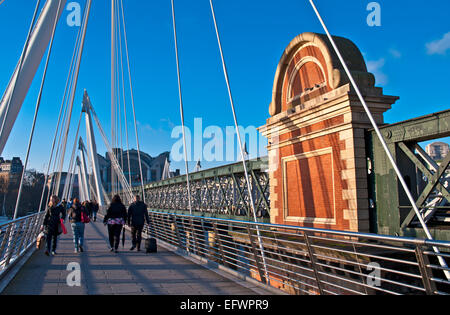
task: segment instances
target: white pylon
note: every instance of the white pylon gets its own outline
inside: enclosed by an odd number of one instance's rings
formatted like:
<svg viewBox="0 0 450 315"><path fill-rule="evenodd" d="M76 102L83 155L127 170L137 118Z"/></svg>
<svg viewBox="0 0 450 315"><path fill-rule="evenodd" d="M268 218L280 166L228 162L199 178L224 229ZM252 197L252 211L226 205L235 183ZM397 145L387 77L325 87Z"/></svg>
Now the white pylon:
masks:
<svg viewBox="0 0 450 315"><path fill-rule="evenodd" d="M85 150L84 142L83 141L81 137L79 140L79 157L81 164L81 172L83 184L84 192L84 201L90 200L90 192L88 184L89 180L87 166L86 159L84 154Z"/></svg>
<svg viewBox="0 0 450 315"><path fill-rule="evenodd" d="M95 185L94 187L98 199L97 201L101 207L105 205L105 199L103 195L103 189L101 180L100 171L97 153L97 149L94 132L91 114L91 109L92 107L90 99L86 90L85 89L83 100L83 113L85 114L86 126L87 143L89 148L88 153L91 164L93 171L94 181Z"/></svg>
<svg viewBox="0 0 450 315"><path fill-rule="evenodd" d="M30 87L37 72L50 41L52 34L52 30L55 24L56 19L59 19L64 10L60 10L58 17L57 15L59 6L64 7L67 0L47 0L36 23L31 35L27 51L26 50L21 68L19 72L19 65L17 65L3 96L0 102L0 125L4 122L3 131L0 137L0 156L3 151Z"/></svg>

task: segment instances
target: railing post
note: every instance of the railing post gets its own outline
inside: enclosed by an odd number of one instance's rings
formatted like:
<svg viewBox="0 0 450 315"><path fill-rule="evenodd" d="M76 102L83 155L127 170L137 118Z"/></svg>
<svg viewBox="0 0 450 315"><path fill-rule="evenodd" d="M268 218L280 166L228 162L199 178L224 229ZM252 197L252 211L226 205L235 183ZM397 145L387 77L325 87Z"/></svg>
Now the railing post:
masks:
<svg viewBox="0 0 450 315"><path fill-rule="evenodd" d="M225 265L225 260L223 250L222 241L219 233L217 228L217 224L215 221L213 224L214 232L216 236L219 250L219 253L221 257L222 265L226 266Z"/></svg>
<svg viewBox="0 0 450 315"><path fill-rule="evenodd" d="M28 234L30 227L27 223L31 218L28 218L23 220L22 226L20 230L22 233L19 246L17 248L17 254L20 255L22 251L22 247L23 247L28 236ZM25 226L25 230L24 232L24 228Z"/></svg>
<svg viewBox="0 0 450 315"><path fill-rule="evenodd" d="M423 250L420 245L417 245L415 251L419 268L421 274L424 287L426 291L427 295L434 295L437 290L435 285L431 280L432 276L432 272L428 266L430 263L428 258L429 257L424 254Z"/></svg>
<svg viewBox="0 0 450 315"><path fill-rule="evenodd" d="M197 254L197 248L198 246L197 239L195 231L194 222L192 219L192 217L189 218L189 219L191 231L193 242L193 253Z"/></svg>
<svg viewBox="0 0 450 315"><path fill-rule="evenodd" d="M39 215L38 213L31 218L31 222L29 226L28 232L27 232L25 245L27 248L32 241L35 230L37 224L38 226Z"/></svg>
<svg viewBox="0 0 450 315"><path fill-rule="evenodd" d="M185 249L183 245L179 229L178 225L178 221L175 215L173 215L173 222L175 229L175 231L177 238L179 246L181 249Z"/></svg>
<svg viewBox="0 0 450 315"><path fill-rule="evenodd" d="M151 213L150 213L152 223L152 227L150 227L149 228L149 235L151 238L152 234L152 229L153 227L154 233L153 237L157 238L156 232L156 228L155 217L154 219L155 215Z"/></svg>
<svg viewBox="0 0 450 315"><path fill-rule="evenodd" d="M256 247L252 232L249 224L246 225L249 237L250 242L251 244L252 252L254 256L256 266L262 282L267 284L269 282L268 281L265 276L265 274L261 265L260 261L259 261Z"/></svg>
<svg viewBox="0 0 450 315"><path fill-rule="evenodd" d="M323 290L322 285L317 268L316 261L314 255L313 250L311 246L310 240L307 234L307 232L304 232L304 235L305 243L307 246L308 251L311 263L312 268L315 275L316 280L320 295L324 295L324 291Z"/></svg>
<svg viewBox="0 0 450 315"><path fill-rule="evenodd" d="M9 224L5 233L1 244L0 245L0 258L2 257L2 253L5 252L4 256L6 257L7 253L7 250L6 245L9 241L11 235L12 225L13 224ZM6 251L5 249L6 247Z"/></svg>
<svg viewBox="0 0 450 315"><path fill-rule="evenodd" d="M5 262L5 267L9 266L10 261L14 254L15 250L15 245L17 241L18 235L19 235L18 230L22 230L23 226L23 220L20 224L20 228L13 228L12 233L9 238L9 243L7 247L7 254ZM19 225L16 223L12 223L11 226L13 225L15 226Z"/></svg>

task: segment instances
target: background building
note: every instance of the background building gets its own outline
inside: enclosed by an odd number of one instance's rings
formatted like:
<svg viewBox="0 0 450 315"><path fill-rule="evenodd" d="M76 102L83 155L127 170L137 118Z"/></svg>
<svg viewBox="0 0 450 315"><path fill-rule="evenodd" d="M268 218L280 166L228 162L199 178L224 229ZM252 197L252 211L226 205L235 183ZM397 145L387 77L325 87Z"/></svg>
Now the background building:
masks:
<svg viewBox="0 0 450 315"><path fill-rule="evenodd" d="M165 152L154 158L145 152L141 152L142 170L144 184L161 180L166 162L169 161L170 152ZM131 179L131 184L133 187L141 185L141 180L139 162L138 151L136 150L124 151L120 149L115 149L116 155L127 180ZM98 159L101 179L104 190L108 193L112 191L111 168L112 163L108 152L104 155L106 156L98 155ZM78 177L75 173L72 196L79 196L79 188ZM61 179L59 195L61 196L67 179L67 173L65 172L61 174ZM58 173L50 175L47 182L47 186L53 192L53 186ZM176 170L175 172L170 172L171 177L180 176L180 170ZM93 177L90 175L91 184L94 187ZM128 158L130 162L130 168L128 165ZM92 175L91 170L88 171Z"/></svg>
<svg viewBox="0 0 450 315"><path fill-rule="evenodd" d="M165 152L156 157L151 156L145 152L141 152L142 170L144 184L161 180L166 162L170 159L170 152ZM136 150L124 151L120 149L115 149L116 155L126 178L131 180L132 187L141 185L141 181L138 151ZM108 193L112 190L111 169L111 160L108 153L104 156L98 155L100 174L103 186ZM180 170L176 170L175 172L172 172L172 176L180 176ZM128 157L130 162L130 168L128 165Z"/></svg>
<svg viewBox="0 0 450 315"><path fill-rule="evenodd" d="M23 164L20 158L16 157L15 157L11 160L4 160L1 156L0 158L0 174L2 175L15 176L19 176L22 174L23 168Z"/></svg>
<svg viewBox="0 0 450 315"><path fill-rule="evenodd" d="M449 144L442 142L435 142L426 146L426 151L427 153L433 160L438 161L442 160L449 154L450 148Z"/></svg>

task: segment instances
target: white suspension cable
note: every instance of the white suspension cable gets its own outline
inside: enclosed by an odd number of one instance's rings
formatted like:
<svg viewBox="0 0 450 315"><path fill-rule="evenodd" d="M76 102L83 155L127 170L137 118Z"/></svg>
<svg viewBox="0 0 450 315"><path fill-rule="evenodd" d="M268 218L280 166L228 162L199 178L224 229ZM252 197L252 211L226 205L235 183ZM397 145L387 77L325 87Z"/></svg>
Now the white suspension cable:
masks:
<svg viewBox="0 0 450 315"><path fill-rule="evenodd" d="M28 50L29 44L36 20L37 15L41 0L38 0L35 9L26 40L20 59L18 67L17 75L15 76L14 83L12 90L12 92L9 96L7 105L4 117L2 123L0 131L0 138L2 134L3 136L4 129L6 122L11 102L13 96L15 92L18 80L22 69L26 54Z"/></svg>
<svg viewBox="0 0 450 315"><path fill-rule="evenodd" d="M126 96L125 89L124 71L123 62L123 53L121 35L120 26L119 29L119 41L120 67L122 86L123 108L124 116L125 132L126 136L127 154L128 169L129 175L129 185L132 186L131 168L130 159L130 148L129 144L128 125ZM118 20L120 25L120 17ZM123 169L123 164L122 167Z"/></svg>
<svg viewBox="0 0 450 315"><path fill-rule="evenodd" d="M40 204L38 212L42 211L42 206L46 188L48 179L50 172L52 162L57 138L61 123L62 115L65 107L65 103L66 95L68 88L70 80L74 58L75 58L76 50L80 32L78 33L72 57L70 64L69 73L66 82L64 93L63 100L61 104L60 109L57 126L55 132L50 156L47 170L44 181L44 185L41 197ZM48 195L50 195L50 191L51 185L49 188ZM55 160L56 162L56 155Z"/></svg>
<svg viewBox="0 0 450 315"><path fill-rule="evenodd" d="M184 150L185 166L187 183L188 203L190 214L191 215L193 214L192 205L189 173L187 148L186 139L185 121L184 114L183 96L182 91L181 73L180 66L178 44L178 38L177 33L176 22L175 7L174 0L171 0L172 10L172 15L174 36L175 50L177 69L178 86L180 107L180 113L182 126Z"/></svg>
<svg viewBox="0 0 450 315"><path fill-rule="evenodd" d="M69 100L71 96L70 94L72 90L73 81L75 69L75 59L79 53L81 35L81 31L84 27L85 18L87 7L85 7L83 18L83 23L78 32L77 37L69 70L68 83L64 92L62 103L65 107L64 111L63 120L61 126L61 131L60 131L56 148L57 148L55 156L53 169L52 173L55 174L60 160L60 153L63 149L62 139L64 132L64 126L66 126L67 122L69 107ZM55 193L56 181L53 190L53 194L58 194L59 192Z"/></svg>
<svg viewBox="0 0 450 315"><path fill-rule="evenodd" d="M59 13L61 9L61 1L59 4L52 31L51 40L49 46L43 74L42 78L39 92L36 104L32 127L29 139L28 144L27 152L24 164L20 183L18 193L13 219L16 220L18 216L18 212L22 193L24 179L29 160L31 148L34 136L35 129L38 115L41 103L43 90L45 85L50 57L51 57L54 39L58 22Z"/></svg>
<svg viewBox="0 0 450 315"><path fill-rule="evenodd" d="M114 109L115 103L115 30L116 26L115 25L116 21L115 14L115 0L111 0L111 142L114 147L115 132L114 134L115 111ZM115 193L115 177L114 172L111 166L111 191L114 196Z"/></svg>
<svg viewBox="0 0 450 315"><path fill-rule="evenodd" d="M64 160L66 151L67 139L69 134L74 102L75 94L77 86L79 73L84 47L87 28L89 19L92 0L87 0L86 6L87 6L84 25L83 26L82 34L79 51L76 64L73 83L69 103L69 112L68 119L64 134L63 148L61 154L57 183L56 189L58 192L60 183L62 170L64 164Z"/></svg>
<svg viewBox="0 0 450 315"><path fill-rule="evenodd" d="M246 180L251 209L253 213L253 216L255 223L258 223L255 206L254 202L246 163L245 158L244 148L242 142L236 113L234 103L230 82L227 68L220 38L220 34L216 18L213 2L214 1L210 0L210 5L213 19L220 52L225 79L228 91L229 98L234 120L237 136L239 144L242 162L244 169L245 178ZM270 284L270 280L267 268L266 260L265 255L264 248L262 244L261 234L258 225L256 225L256 230L262 257L266 280L268 285Z"/></svg>
<svg viewBox="0 0 450 315"><path fill-rule="evenodd" d="M136 112L133 89L130 61L128 47L127 34L126 30L126 26L124 14L123 1L121 0L121 10L123 26L124 38L125 45L126 51L126 56L128 71L130 89L130 93L131 97L133 113L134 125L136 137L137 148L138 154L139 165L141 181L141 186L144 204L146 201L146 199L144 183L142 163L139 137L137 125Z"/></svg>
<svg viewBox="0 0 450 315"><path fill-rule="evenodd" d="M72 196L74 183L76 169L76 165L75 162L72 169L69 169L69 173L74 175L70 176L70 181L68 193L66 200L68 200L73 197Z"/></svg>
<svg viewBox="0 0 450 315"><path fill-rule="evenodd" d="M118 131L117 136L117 145L120 149L120 162L122 172L124 168L123 165L123 138L122 112L122 105L121 91L124 90L123 70L123 66L122 43L122 36L121 32L119 11L118 9L116 15L118 25L116 33L116 39L117 63L117 106L116 110L117 128ZM119 2L120 1L116 0L117 7L119 7Z"/></svg>
<svg viewBox="0 0 450 315"><path fill-rule="evenodd" d="M70 161L68 170L70 170L75 162L77 160L75 160L79 135L81 124L83 113L80 113L78 124L73 147ZM70 179L68 182L66 177L66 182L64 188L62 198L63 196L63 200L68 198L68 194L70 182ZM68 172L68 177L70 178L76 174Z"/></svg>
<svg viewBox="0 0 450 315"><path fill-rule="evenodd" d="M70 78L69 89L65 99L66 105L63 121L63 128L61 131L58 141L56 158L55 159L55 165L53 171L55 173L58 167L58 175L62 173L64 162L64 157L61 155L65 154L66 147L65 146L68 140L68 134L63 133L66 129L68 125L70 129L70 121L72 113L72 109L70 101L74 96L73 96L76 91L76 87L74 90L76 66L76 63L80 54L82 32L85 28L85 24L87 23L86 15L87 15L88 6L86 5L84 9L82 24L78 32L78 36L77 41L75 48L75 58L71 67L70 72ZM53 194L59 195L59 182L57 182L54 186ZM64 188L64 194L67 190L67 184ZM57 177L57 181L58 181L59 177ZM57 191L54 190L58 189Z"/></svg>
<svg viewBox="0 0 450 315"><path fill-rule="evenodd" d="M129 202L133 202L133 197L132 188L129 186L118 161L116 157L113 153L113 149L110 144L103 129L96 113L93 107L91 105L91 112L99 130L105 145L111 158L112 165L115 169L120 180L122 185L124 186L125 192L127 195Z"/></svg>
<svg viewBox="0 0 450 315"><path fill-rule="evenodd" d="M329 31L313 0L310 0L310 3L317 16L329 39L351 83L354 88L363 107L366 112L373 127L386 153L409 200L425 233L429 240L434 240L421 214L401 172L397 165L395 160L389 149L385 140L377 124L358 87L341 53ZM441 266L447 268L447 265L444 259L440 256L438 256ZM434 247L435 254L440 254L439 248ZM444 271L448 280L450 278L450 272Z"/></svg>

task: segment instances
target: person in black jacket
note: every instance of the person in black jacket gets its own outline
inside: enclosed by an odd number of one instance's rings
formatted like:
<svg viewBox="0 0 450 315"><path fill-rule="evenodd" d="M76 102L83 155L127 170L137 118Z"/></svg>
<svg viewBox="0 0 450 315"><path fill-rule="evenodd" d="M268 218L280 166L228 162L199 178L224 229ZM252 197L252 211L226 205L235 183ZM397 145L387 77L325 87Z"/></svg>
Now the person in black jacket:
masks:
<svg viewBox="0 0 450 315"><path fill-rule="evenodd" d="M86 209L80 203L79 199L75 198L72 206L69 210L68 215L71 225L73 233L75 249L75 253L84 252L84 241L85 223L82 218L88 218L88 213Z"/></svg>
<svg viewBox="0 0 450 315"><path fill-rule="evenodd" d="M113 251L118 254L118 250L120 242L121 232L126 222L127 218L127 212L126 208L122 202L120 196L116 194L113 199L110 205L104 218L104 224L109 226L108 227L109 241L111 249L111 253Z"/></svg>
<svg viewBox="0 0 450 315"><path fill-rule="evenodd" d="M127 224L131 227L132 239L132 246L130 250L132 251L137 248L138 252L140 250L142 238L142 233L145 223L150 224L147 205L140 200L140 196L136 194L135 199L135 203L131 204L128 210L128 217Z"/></svg>
<svg viewBox="0 0 450 315"><path fill-rule="evenodd" d="M60 234L60 229L61 219L65 221L66 213L64 207L59 204L59 198L56 196L52 196L50 201L49 206L46 212L43 224L43 228L47 236L47 249L45 253L49 257L51 252L53 256L56 255L57 243L57 239Z"/></svg>
<svg viewBox="0 0 450 315"><path fill-rule="evenodd" d="M97 201L95 200L93 200L92 203L92 217L94 222L98 221L97 220L97 215L99 211L99 205Z"/></svg>
<svg viewBox="0 0 450 315"><path fill-rule="evenodd" d="M89 217L92 218L92 202L88 201L85 201L83 204L83 206L87 212Z"/></svg>

